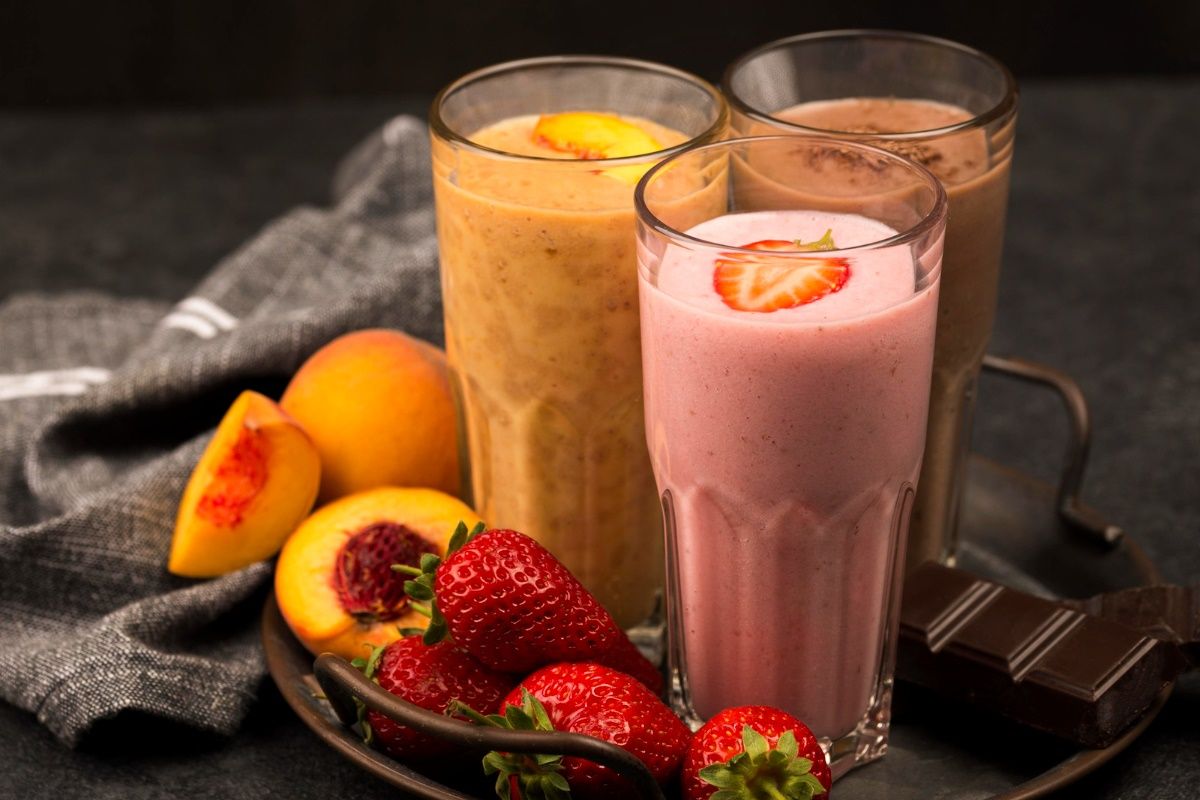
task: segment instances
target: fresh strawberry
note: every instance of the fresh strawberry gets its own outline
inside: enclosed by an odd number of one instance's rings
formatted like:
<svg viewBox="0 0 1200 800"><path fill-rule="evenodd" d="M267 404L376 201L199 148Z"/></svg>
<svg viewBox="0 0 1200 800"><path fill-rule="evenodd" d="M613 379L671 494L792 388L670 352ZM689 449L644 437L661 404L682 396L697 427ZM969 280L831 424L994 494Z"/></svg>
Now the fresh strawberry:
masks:
<svg viewBox="0 0 1200 800"><path fill-rule="evenodd" d="M430 646L423 643L420 635L411 635L375 650L369 660L356 660L359 666L384 689L416 705L437 713L444 713L452 701L459 700L475 709L483 709L490 713L498 708L503 697L512 689L515 682L512 676L487 669L466 653L447 643ZM405 727L376 712L364 710L367 736L392 755L405 759L436 757L454 750L452 744Z"/></svg>
<svg viewBox="0 0 1200 800"><path fill-rule="evenodd" d="M676 774L692 733L656 695L626 674L596 663L562 663L544 667L526 678L504 699L500 714L486 717L466 711L476 722L515 729L554 730L575 732L614 743L642 761L659 784L664 784ZM504 800L569 797L579 800L603 800L637 793L630 783L608 767L578 757L532 756L492 752L484 758L485 773L496 776L496 792Z"/></svg>
<svg viewBox="0 0 1200 800"><path fill-rule="evenodd" d="M796 718L780 710L765 706L743 706L723 710L708 721L695 735L687 750L682 769L683 800L748 800L770 797L779 800L811 800L815 798L828 798L832 780L825 756L811 730Z"/></svg>
<svg viewBox="0 0 1200 800"><path fill-rule="evenodd" d="M656 693L662 690L662 675L636 648L605 609L552 554L530 537L512 530L496 529L470 533L462 527L452 538L444 561L430 554L422 557L420 571L398 565L394 569L416 576L404 585L415 600L429 602L431 621L425 635L425 643L436 643L449 633L455 644L492 669L523 674L549 663L593 661L633 675Z"/></svg>
<svg viewBox="0 0 1200 800"><path fill-rule="evenodd" d="M839 257L770 256L771 252L821 251L835 248L830 231L822 239L811 243L782 240L762 240L743 245L743 249L762 251L764 255L730 252L716 260L713 280L714 288L726 305L736 310L758 312L769 312L808 304L840 290L850 277L849 260Z"/></svg>

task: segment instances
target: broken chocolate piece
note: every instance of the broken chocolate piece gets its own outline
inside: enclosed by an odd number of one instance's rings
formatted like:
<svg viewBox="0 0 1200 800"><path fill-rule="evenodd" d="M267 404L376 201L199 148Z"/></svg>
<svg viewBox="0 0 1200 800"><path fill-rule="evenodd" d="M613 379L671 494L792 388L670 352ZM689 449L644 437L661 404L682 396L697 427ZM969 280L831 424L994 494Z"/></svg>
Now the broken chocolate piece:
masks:
<svg viewBox="0 0 1200 800"><path fill-rule="evenodd" d="M928 562L907 577L901 613L897 677L991 710L1013 720L1089 747L1106 747L1151 707L1161 690L1183 670L1185 661L1177 646L1128 627L982 579L960 570Z"/></svg>
<svg viewBox="0 0 1200 800"><path fill-rule="evenodd" d="M1062 601L1062 605L1136 629L1151 636L1179 645L1192 667L1200 667L1200 586L1189 587L1168 585L1133 588L1094 596L1085 600Z"/></svg>

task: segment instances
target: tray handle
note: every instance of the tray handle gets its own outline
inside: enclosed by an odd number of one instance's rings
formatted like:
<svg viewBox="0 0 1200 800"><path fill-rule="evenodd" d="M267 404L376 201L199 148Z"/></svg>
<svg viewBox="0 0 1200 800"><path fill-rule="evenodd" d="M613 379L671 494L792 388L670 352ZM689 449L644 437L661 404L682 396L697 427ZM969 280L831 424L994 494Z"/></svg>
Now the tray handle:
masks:
<svg viewBox="0 0 1200 800"><path fill-rule="evenodd" d="M665 800L661 789L645 765L636 757L616 745L586 735L564 732L515 731L466 723L423 709L381 688L341 657L326 652L317 658L314 665L315 677L341 721L347 726L353 726L357 720L356 697L369 709L420 732L473 749L534 754L547 753L584 758L611 768L634 785L641 800ZM444 797L465 800L474 799L444 786Z"/></svg>
<svg viewBox="0 0 1200 800"><path fill-rule="evenodd" d="M1116 546L1125 534L1121 528L1107 522L1098 512L1084 504L1080 498L1084 473L1090 447L1091 429L1090 415L1086 399L1079 385L1066 374L1054 368L1024 359L985 355L983 363L984 369L998 375L1047 388L1056 393L1063 402L1070 424L1068 442L1058 485L1056 503L1059 516L1069 528L1110 547Z"/></svg>

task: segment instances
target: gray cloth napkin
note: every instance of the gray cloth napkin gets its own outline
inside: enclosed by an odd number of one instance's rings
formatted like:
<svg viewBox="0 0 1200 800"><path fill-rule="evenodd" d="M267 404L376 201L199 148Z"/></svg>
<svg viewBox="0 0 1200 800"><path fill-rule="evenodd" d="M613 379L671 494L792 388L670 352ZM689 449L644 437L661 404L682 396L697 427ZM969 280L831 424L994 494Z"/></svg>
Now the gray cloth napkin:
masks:
<svg viewBox="0 0 1200 800"><path fill-rule="evenodd" d="M242 388L279 387L309 354L343 331L376 326L394 327L439 342L441 326L428 146L423 122L401 116L347 156L334 179L335 206L327 211L301 207L273 223L217 266L189 297L174 306L98 295L20 296L0 305L0 697L32 712L63 742L74 745L93 723L127 709L142 711L217 732L232 733L245 715L265 671L257 630L258 609L272 570L267 562L206 582L175 578L165 568L176 507L185 482L217 422Z"/></svg>

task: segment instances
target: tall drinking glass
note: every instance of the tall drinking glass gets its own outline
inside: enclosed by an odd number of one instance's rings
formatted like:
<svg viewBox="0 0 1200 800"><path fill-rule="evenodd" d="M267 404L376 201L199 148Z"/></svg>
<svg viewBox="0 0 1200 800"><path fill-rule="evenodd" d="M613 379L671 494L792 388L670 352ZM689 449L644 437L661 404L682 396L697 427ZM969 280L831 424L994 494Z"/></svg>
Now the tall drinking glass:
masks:
<svg viewBox="0 0 1200 800"><path fill-rule="evenodd" d="M728 140L674 156L649 172L637 187L639 265L647 439L665 516L668 573L667 600L672 703L695 723L730 705L762 704L780 707L804 720L829 748L835 774L883 755L887 741L906 527L924 443L946 209L945 192L935 177L917 164L879 148L821 138L776 136ZM696 198L721 198L716 209Z"/></svg>
<svg viewBox="0 0 1200 800"><path fill-rule="evenodd" d="M949 41L919 35L881 31L836 31L791 37L765 45L736 60L726 71L723 85L731 104L734 130L741 134L802 133L870 143L910 156L939 177L947 189L950 209L924 465L912 518L908 555L909 569L929 559L952 560L956 547L956 528L979 371L994 319L1017 108L1017 88L1006 67L983 53Z"/></svg>
<svg viewBox="0 0 1200 800"><path fill-rule="evenodd" d="M542 541L627 628L651 616L662 583L661 522L644 438L633 204L634 185L650 166L692 144L724 137L728 111L718 91L705 81L666 66L620 58L548 57L501 64L465 76L438 93L431 111L432 152L448 356L460 407L474 504L490 525L516 528Z"/></svg>

